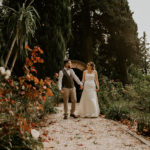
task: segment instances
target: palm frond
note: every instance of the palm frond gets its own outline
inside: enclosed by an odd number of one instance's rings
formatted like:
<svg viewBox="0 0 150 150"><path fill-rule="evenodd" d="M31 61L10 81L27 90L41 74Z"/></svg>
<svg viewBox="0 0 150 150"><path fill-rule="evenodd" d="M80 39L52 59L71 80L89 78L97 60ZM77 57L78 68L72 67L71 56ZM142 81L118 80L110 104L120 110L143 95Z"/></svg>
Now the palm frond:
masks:
<svg viewBox="0 0 150 150"><path fill-rule="evenodd" d="M27 7L30 7L34 2L34 0L32 0Z"/></svg>
<svg viewBox="0 0 150 150"><path fill-rule="evenodd" d="M31 37L34 37L35 32L37 28L37 22L39 22L40 17L38 13L34 7L32 5L34 1L35 0L32 0L26 7L27 1L28 0L24 0L26 1L21 5L23 6L18 6L18 10L16 10L7 6L3 6L3 10L4 8L8 15L7 18L7 20L8 24L9 24L7 29L10 34L11 38L16 36L15 35L17 30L19 31L18 34L17 38L16 43L21 51L19 53L21 57L24 57L22 56L27 54L26 53L23 48L26 42L30 40Z"/></svg>
<svg viewBox="0 0 150 150"><path fill-rule="evenodd" d="M14 12L18 12L16 10L8 6L3 5L2 7L6 10L13 11Z"/></svg>

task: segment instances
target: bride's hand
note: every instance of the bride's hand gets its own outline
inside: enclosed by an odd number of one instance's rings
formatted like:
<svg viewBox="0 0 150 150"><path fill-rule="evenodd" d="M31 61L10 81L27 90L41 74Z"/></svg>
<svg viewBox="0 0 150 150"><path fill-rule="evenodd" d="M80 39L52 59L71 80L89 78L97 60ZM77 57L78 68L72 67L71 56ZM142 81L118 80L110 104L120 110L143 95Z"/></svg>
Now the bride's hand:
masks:
<svg viewBox="0 0 150 150"><path fill-rule="evenodd" d="M64 91L63 90L59 91L62 93L60 94L64 94Z"/></svg>
<svg viewBox="0 0 150 150"><path fill-rule="evenodd" d="M83 90L83 86L80 86L80 90Z"/></svg>
<svg viewBox="0 0 150 150"><path fill-rule="evenodd" d="M96 92L100 91L98 90L100 89L96 89Z"/></svg>

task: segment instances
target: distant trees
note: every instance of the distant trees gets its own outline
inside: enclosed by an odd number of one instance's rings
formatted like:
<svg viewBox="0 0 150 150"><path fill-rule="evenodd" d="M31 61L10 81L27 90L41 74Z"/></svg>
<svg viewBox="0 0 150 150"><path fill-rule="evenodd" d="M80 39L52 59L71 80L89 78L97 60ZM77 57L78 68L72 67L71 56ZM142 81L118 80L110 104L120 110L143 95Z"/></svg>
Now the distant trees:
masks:
<svg viewBox="0 0 150 150"><path fill-rule="evenodd" d="M143 32L143 35L140 39L140 48L139 46L141 55L140 58L140 68L141 68L143 73L146 74L148 73L148 69L150 69L150 53L149 49L150 51L149 43L147 43L146 34L147 33Z"/></svg>
<svg viewBox="0 0 150 150"><path fill-rule="evenodd" d="M139 50L138 47L137 26L132 17L132 13L129 8L127 0L110 0L112 1L106 0L102 1L98 0L72 0L71 6L72 10L72 30L73 38L70 44L70 54L71 58L76 59L84 60L86 62L90 60L95 60L98 68L102 69L101 71L109 76L111 74L112 77L119 78L122 82L127 83L128 81L127 67L132 63L136 62L137 55ZM113 69L115 71L112 73Z"/></svg>
<svg viewBox="0 0 150 150"><path fill-rule="evenodd" d="M39 76L53 76L55 72L62 68L65 55L68 53L70 58L80 60L86 63L91 60L95 62L97 67L97 70L110 78L117 79L121 80L124 84L128 82L128 68L130 64L134 64L137 66L144 67L143 72L147 74L148 60L148 49L147 49L143 39L138 39L137 26L133 19L131 11L127 0L60 0L51 1L45 0L38 1L34 1L33 5L37 10L39 14L41 19L36 31L35 36L30 44L31 46L38 45L43 49L45 53L44 57L45 63L39 68L40 72ZM10 0L4 0L4 4L12 7L16 9L18 4L22 4L25 0L18 0L14 2ZM2 39L9 42L5 45L10 45L9 39L8 35L5 35L5 28L2 33L3 33ZM31 2L27 0L27 4Z"/></svg>

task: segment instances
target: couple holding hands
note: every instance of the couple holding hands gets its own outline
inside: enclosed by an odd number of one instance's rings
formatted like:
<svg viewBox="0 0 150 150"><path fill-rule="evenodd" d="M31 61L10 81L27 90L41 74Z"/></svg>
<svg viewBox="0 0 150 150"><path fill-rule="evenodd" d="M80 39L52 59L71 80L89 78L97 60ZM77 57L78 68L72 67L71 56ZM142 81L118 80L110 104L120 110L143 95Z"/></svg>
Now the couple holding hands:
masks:
<svg viewBox="0 0 150 150"><path fill-rule="evenodd" d="M64 103L64 119L68 119L68 102L69 98L71 98L72 104L70 113L70 117L76 118L80 116L81 117L90 117L94 118L99 116L100 111L98 102L97 91L99 91L99 84L97 71L95 69L95 64L92 62L88 62L87 65L87 69L83 72L82 83L71 68L71 60L65 60L64 63L64 67L59 73L58 83L58 87L63 97ZM80 89L83 90L80 101L78 110L76 112L76 104L77 100L76 95L76 89L74 85L74 80L80 85Z"/></svg>

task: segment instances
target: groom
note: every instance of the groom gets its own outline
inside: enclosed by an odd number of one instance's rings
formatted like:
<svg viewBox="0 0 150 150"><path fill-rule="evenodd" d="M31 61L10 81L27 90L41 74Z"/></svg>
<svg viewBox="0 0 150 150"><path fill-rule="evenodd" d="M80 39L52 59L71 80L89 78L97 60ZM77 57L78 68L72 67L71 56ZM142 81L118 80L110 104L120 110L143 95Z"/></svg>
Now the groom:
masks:
<svg viewBox="0 0 150 150"><path fill-rule="evenodd" d="M68 101L70 96L71 98L72 104L71 109L70 116L74 118L78 118L77 117L74 113L75 112L76 100L77 102L76 97L76 89L74 85L74 81L72 80L74 80L82 87L83 84L76 75L74 71L73 70L72 68L71 70L71 60L65 60L64 63L64 67L61 71L60 69L58 83L58 87L63 96L64 104L64 119L68 119Z"/></svg>

